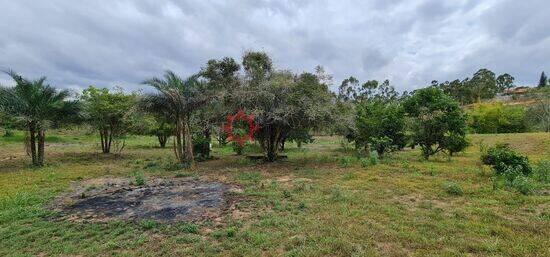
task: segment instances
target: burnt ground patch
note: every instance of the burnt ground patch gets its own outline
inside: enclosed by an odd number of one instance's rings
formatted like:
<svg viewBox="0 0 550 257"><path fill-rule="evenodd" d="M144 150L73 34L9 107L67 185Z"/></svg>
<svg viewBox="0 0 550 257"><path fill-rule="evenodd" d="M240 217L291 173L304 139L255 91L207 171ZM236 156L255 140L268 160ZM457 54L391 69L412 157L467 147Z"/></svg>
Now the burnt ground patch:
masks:
<svg viewBox="0 0 550 257"><path fill-rule="evenodd" d="M162 222L175 222L180 221L193 222L218 219L236 203L238 198L235 193L241 190L234 185L216 182L193 179L149 179L145 185L135 186L129 179L113 178L102 178L80 182L73 186L71 191L56 198L51 205L53 210L58 211L59 218L64 220L85 221L133 220L156 220Z"/></svg>

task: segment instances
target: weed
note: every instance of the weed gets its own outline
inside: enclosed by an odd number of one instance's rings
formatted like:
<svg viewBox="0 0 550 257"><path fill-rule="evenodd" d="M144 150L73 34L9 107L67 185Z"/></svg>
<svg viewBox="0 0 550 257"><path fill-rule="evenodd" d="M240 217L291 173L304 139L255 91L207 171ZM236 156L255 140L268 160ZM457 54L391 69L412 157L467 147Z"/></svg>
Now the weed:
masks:
<svg viewBox="0 0 550 257"><path fill-rule="evenodd" d="M152 229L158 226L158 223L156 221L152 220L143 220L139 222L139 224L143 229L148 230Z"/></svg>
<svg viewBox="0 0 550 257"><path fill-rule="evenodd" d="M512 188L513 188L522 194L526 195L530 195L534 193L535 191L535 187L532 181L528 177L522 176L517 176L512 182L511 184Z"/></svg>
<svg viewBox="0 0 550 257"><path fill-rule="evenodd" d="M285 190L284 189L282 193L284 198L290 198L292 196L290 192L291 191Z"/></svg>
<svg viewBox="0 0 550 257"><path fill-rule="evenodd" d="M361 167L366 169L367 168L371 165L370 163L370 159L368 158L361 158L360 161Z"/></svg>
<svg viewBox="0 0 550 257"><path fill-rule="evenodd" d="M340 201L344 199L343 193L341 192L340 188L336 187L331 190L330 200L331 199L333 201Z"/></svg>
<svg viewBox="0 0 550 257"><path fill-rule="evenodd" d="M183 223L178 226L179 230L180 230L186 233L197 234L199 230L198 226L194 224L190 223Z"/></svg>
<svg viewBox="0 0 550 257"><path fill-rule="evenodd" d="M351 180L357 178L357 175L354 173L352 172L348 172L346 173L342 176L342 180L346 181Z"/></svg>
<svg viewBox="0 0 550 257"><path fill-rule="evenodd" d="M134 175L134 179L135 185L140 186L146 185L145 184L145 180L144 176L142 172L135 172Z"/></svg>
<svg viewBox="0 0 550 257"><path fill-rule="evenodd" d="M464 194L462 187L458 184L454 182L448 182L443 185L444 190L450 195L460 196Z"/></svg>
<svg viewBox="0 0 550 257"><path fill-rule="evenodd" d="M345 156L343 157L341 157L339 161L339 166L342 168L347 168L352 166L353 162L353 157Z"/></svg>
<svg viewBox="0 0 550 257"><path fill-rule="evenodd" d="M226 236L229 238L231 238L235 236L237 231L238 230L234 227L229 227L231 228L227 228L226 231Z"/></svg>
<svg viewBox="0 0 550 257"><path fill-rule="evenodd" d="M542 183L550 183L550 160L545 160L538 162L535 166L533 170L533 174L532 175L534 179Z"/></svg>

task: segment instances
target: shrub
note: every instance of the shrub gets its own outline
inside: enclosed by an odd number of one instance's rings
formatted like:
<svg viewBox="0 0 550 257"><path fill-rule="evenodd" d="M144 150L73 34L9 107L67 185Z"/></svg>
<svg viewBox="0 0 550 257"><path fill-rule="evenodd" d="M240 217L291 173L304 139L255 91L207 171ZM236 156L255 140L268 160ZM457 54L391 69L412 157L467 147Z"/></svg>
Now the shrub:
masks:
<svg viewBox="0 0 550 257"><path fill-rule="evenodd" d="M5 129L3 137L10 137L14 136L14 134L13 130L9 129Z"/></svg>
<svg viewBox="0 0 550 257"><path fill-rule="evenodd" d="M525 195L529 195L533 193L535 191L535 187L531 180L527 177L523 176L516 176L511 185L514 189L521 193Z"/></svg>
<svg viewBox="0 0 550 257"><path fill-rule="evenodd" d="M533 178L538 181L544 183L550 183L550 160L545 160L538 162L538 163L533 170Z"/></svg>
<svg viewBox="0 0 550 257"><path fill-rule="evenodd" d="M352 166L353 158L348 156L347 156L340 158L340 159L339 163L340 167L345 168L350 167Z"/></svg>
<svg viewBox="0 0 550 257"><path fill-rule="evenodd" d="M508 106L500 103L485 103L476 105L470 113L469 118L470 116L469 125L475 133L518 133L527 131L525 108L521 106Z"/></svg>
<svg viewBox="0 0 550 257"><path fill-rule="evenodd" d="M362 168L366 168L370 166L370 160L367 158L361 158L360 160L361 166Z"/></svg>
<svg viewBox="0 0 550 257"><path fill-rule="evenodd" d="M497 144L497 145L488 149L486 153L481 156L482 162L487 165L491 165L497 174L502 174L510 170L510 167L516 168L520 170L523 175L527 175L531 173L531 168L528 162L528 158L517 153L510 148L508 144Z"/></svg>
<svg viewBox="0 0 550 257"><path fill-rule="evenodd" d="M370 165L374 165L378 164L378 153L376 151L372 151L369 155L369 163Z"/></svg>
<svg viewBox="0 0 550 257"><path fill-rule="evenodd" d="M211 158L210 153L211 152L210 145L210 139L205 137L201 134L197 134L193 135L193 150L195 157L196 161L202 161L207 160Z"/></svg>
<svg viewBox="0 0 550 257"><path fill-rule="evenodd" d="M454 195L458 196L463 195L463 190L460 185L454 182L449 182L444 184L444 190L450 195Z"/></svg>

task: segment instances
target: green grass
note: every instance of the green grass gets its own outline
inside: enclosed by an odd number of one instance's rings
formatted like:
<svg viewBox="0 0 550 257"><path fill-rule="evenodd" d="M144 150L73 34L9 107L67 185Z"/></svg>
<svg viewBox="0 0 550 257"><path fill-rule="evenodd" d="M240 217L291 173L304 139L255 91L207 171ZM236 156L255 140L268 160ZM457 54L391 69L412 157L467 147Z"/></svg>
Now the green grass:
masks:
<svg viewBox="0 0 550 257"><path fill-rule="evenodd" d="M234 154L229 147L212 149L216 159L198 164L197 170L189 171L175 165L171 149L156 148L153 137L128 137L126 150L120 155L101 155L95 137L74 132L51 132L46 151L46 167L36 169L29 166L20 141L22 133L11 139L0 138L0 256L103 256L107 255L124 256L425 256L550 256L550 203L549 188L545 185L528 195L504 188L495 188L491 168L480 165L478 145L507 142L516 150L528 156L532 163L550 159L550 135L542 133L487 135L472 135L472 146L449 161L445 156L437 156L427 161L422 160L419 150L408 149L388 156L372 166L367 160L358 159L348 150L342 150L339 137L321 137L301 150L287 143L287 159L271 164L252 162ZM122 176L139 180L152 177L193 177L239 184L243 189L236 211L228 213L218 222L164 224L149 220L138 222L78 223L56 220L46 206L51 199L68 188L72 182L103 176Z"/></svg>

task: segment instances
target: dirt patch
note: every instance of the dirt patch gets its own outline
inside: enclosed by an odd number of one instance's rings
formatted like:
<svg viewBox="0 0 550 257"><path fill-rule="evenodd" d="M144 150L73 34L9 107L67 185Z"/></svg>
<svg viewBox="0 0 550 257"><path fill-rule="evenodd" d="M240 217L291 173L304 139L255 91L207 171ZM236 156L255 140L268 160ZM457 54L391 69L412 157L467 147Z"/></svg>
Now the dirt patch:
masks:
<svg viewBox="0 0 550 257"><path fill-rule="evenodd" d="M71 191L55 199L51 207L60 213L60 218L65 220L86 221L135 220L153 219L162 222L171 222L184 221L193 222L207 220L220 220L222 215L232 208L239 198L237 194L240 189L236 186L219 182L203 181L195 179L148 179L145 185L132 185L131 180L120 178L100 178L81 182L74 185Z"/></svg>

